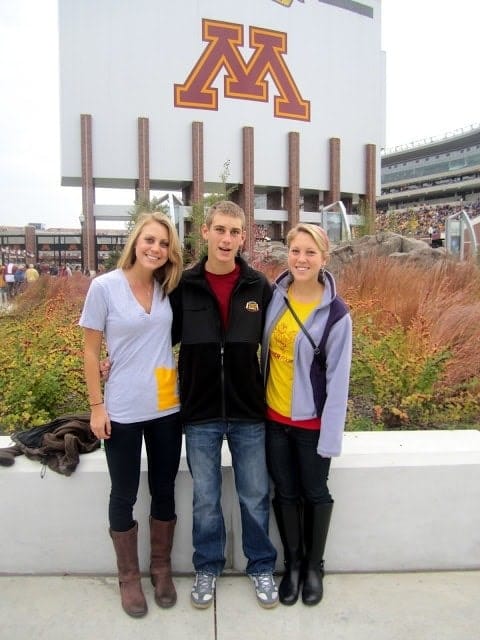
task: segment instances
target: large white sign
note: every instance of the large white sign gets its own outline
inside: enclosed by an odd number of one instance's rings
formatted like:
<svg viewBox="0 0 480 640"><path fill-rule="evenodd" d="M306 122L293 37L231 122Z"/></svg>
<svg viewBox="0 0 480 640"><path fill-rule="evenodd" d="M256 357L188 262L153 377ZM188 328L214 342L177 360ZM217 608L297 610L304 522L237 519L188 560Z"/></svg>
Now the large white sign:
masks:
<svg viewBox="0 0 480 640"><path fill-rule="evenodd" d="M217 183L225 162L229 161L229 182L242 182L242 126L253 126L255 133L255 185L288 186L288 131L300 132L300 188L325 190L329 188L329 137L341 138L341 187L344 192L363 193L365 188L365 144L372 143L380 150L384 143L385 105L384 88L385 66L380 44L380 0L168 0L59 0L61 107L62 184L80 184L80 113L93 115L93 174L98 186L133 186L138 174L137 117L150 118L150 178L155 188L172 188L191 181L191 123L197 121L204 122L205 182Z"/></svg>

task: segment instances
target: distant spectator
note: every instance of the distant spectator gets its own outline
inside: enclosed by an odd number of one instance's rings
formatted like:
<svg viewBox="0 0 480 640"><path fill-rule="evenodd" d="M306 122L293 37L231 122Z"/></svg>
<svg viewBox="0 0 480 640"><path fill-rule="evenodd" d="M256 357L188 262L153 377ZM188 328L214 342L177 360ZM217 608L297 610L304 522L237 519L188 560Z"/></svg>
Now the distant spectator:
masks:
<svg viewBox="0 0 480 640"><path fill-rule="evenodd" d="M39 278L39 273L37 269L35 268L33 264L29 264L28 267L25 272L25 279L27 283L27 284L31 284L38 280Z"/></svg>
<svg viewBox="0 0 480 640"><path fill-rule="evenodd" d="M17 268L16 265L11 262L7 264L5 272L5 279L7 287L7 294L8 298L13 298L15 294L15 278L14 276Z"/></svg>
<svg viewBox="0 0 480 640"><path fill-rule="evenodd" d="M61 265L58 272L58 277L71 277L72 273L71 268L67 265Z"/></svg>
<svg viewBox="0 0 480 640"><path fill-rule="evenodd" d="M0 307L6 305L7 303L7 286L4 275L6 270L5 266L1 265L0 266Z"/></svg>
<svg viewBox="0 0 480 640"><path fill-rule="evenodd" d="M25 282L25 265L18 265L14 275L14 295L17 295L22 292Z"/></svg>
<svg viewBox="0 0 480 640"><path fill-rule="evenodd" d="M37 269L41 275L50 275L50 267L47 263L43 262L44 263L39 264Z"/></svg>

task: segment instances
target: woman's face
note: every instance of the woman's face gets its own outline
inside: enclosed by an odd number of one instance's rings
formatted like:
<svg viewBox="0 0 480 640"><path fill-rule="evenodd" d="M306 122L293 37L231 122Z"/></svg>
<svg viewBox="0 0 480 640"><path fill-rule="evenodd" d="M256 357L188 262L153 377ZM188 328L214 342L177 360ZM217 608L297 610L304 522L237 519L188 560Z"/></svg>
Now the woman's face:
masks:
<svg viewBox="0 0 480 640"><path fill-rule="evenodd" d="M164 265L168 261L169 243L169 236L167 228L163 224L153 221L144 225L136 241L135 250L136 261L139 265L152 271Z"/></svg>
<svg viewBox="0 0 480 640"><path fill-rule="evenodd" d="M321 269L326 264L326 260L322 251L318 247L311 236L305 232L299 231L295 237L291 242L288 251L288 267L295 281L306 283L316 283Z"/></svg>

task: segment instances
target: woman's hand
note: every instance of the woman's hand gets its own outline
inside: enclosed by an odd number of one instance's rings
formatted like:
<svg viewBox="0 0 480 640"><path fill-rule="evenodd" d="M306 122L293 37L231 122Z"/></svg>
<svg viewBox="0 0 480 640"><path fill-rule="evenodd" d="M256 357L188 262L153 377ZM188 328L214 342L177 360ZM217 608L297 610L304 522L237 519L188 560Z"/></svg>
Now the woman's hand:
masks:
<svg viewBox="0 0 480 640"><path fill-rule="evenodd" d="M95 436L100 440L109 439L111 435L111 426L109 417L103 403L98 405L93 406L91 410L90 423L90 427Z"/></svg>

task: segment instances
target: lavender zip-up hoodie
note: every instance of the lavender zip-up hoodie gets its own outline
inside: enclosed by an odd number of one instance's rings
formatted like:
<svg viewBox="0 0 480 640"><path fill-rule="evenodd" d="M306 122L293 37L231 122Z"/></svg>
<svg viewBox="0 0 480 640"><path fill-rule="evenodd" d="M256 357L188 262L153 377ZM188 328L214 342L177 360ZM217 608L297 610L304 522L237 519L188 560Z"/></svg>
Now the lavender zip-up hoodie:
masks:
<svg viewBox="0 0 480 640"><path fill-rule="evenodd" d="M324 457L340 456L341 451L347 406L352 345L352 326L350 314L347 313L332 326L326 344L326 356L327 370L326 374L327 396L321 417L321 427L317 450L318 454ZM310 378L310 370L313 358L313 347L299 327L294 346L294 370L291 403L292 411L291 420L305 420L317 417ZM278 320L287 308L284 299L292 279L291 274L287 270L279 276L274 284L273 297L268 307L262 344L262 369L265 381L267 380L270 336ZM329 313L329 307L336 294L334 278L329 272L325 272L325 288L322 301L314 310L307 320L305 326L318 346L321 339Z"/></svg>

